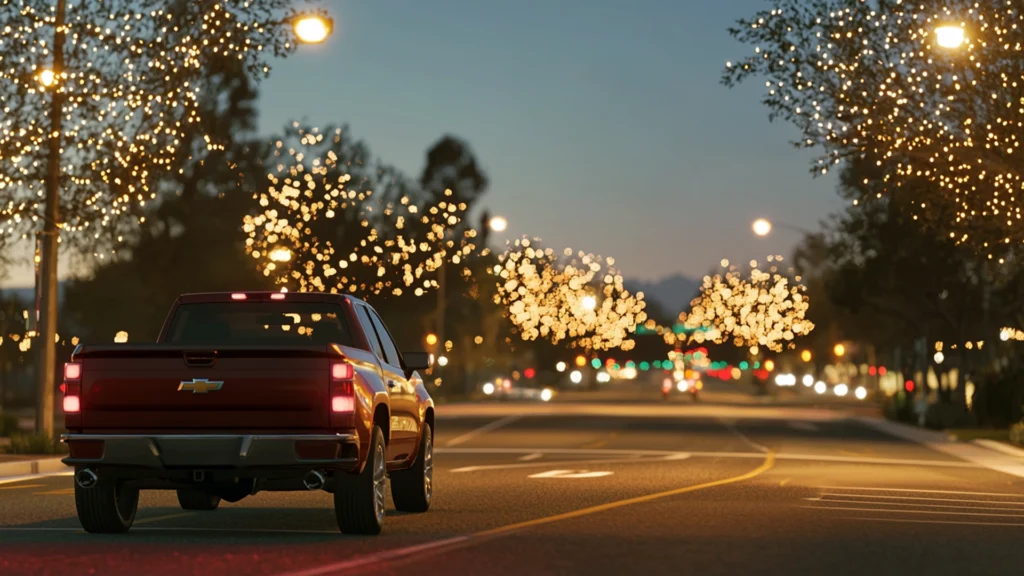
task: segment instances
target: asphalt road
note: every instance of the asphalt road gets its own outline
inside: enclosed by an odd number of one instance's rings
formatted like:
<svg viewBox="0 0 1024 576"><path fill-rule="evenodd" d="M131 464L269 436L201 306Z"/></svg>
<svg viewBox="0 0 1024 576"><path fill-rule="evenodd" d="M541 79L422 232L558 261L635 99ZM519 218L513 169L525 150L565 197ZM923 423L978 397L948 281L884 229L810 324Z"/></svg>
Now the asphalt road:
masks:
<svg viewBox="0 0 1024 576"><path fill-rule="evenodd" d="M0 483L0 575L161 575L476 574L809 574L1014 575L1024 573L1024 480L882 432L857 420L817 409L673 407L592 408L546 405L547 415L516 416L510 405L483 417L466 410L438 420L434 505L423 515L389 514L383 536L353 537L338 533L329 495L322 493L263 493L212 512L183 512L171 493L144 492L135 527L128 535L101 536L82 533L75 517L71 477L59 476Z"/></svg>

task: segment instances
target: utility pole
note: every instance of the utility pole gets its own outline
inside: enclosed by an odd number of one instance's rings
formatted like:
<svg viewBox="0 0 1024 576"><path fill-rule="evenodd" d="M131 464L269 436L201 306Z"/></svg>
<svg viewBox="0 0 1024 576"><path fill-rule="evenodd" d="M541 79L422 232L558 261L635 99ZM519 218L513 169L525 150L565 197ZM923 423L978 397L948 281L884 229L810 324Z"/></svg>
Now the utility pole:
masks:
<svg viewBox="0 0 1024 576"><path fill-rule="evenodd" d="M39 293L40 311L36 337L38 348L36 372L37 398L35 431L50 438L54 434L54 402L58 297L58 283L57 279L59 224L60 220L59 199L61 170L62 122L64 96L62 92L61 77L64 71L64 57L66 0L58 0L55 18L52 71L54 75L50 107L50 130L45 197L45 209L43 217L43 230L40 235L40 272Z"/></svg>

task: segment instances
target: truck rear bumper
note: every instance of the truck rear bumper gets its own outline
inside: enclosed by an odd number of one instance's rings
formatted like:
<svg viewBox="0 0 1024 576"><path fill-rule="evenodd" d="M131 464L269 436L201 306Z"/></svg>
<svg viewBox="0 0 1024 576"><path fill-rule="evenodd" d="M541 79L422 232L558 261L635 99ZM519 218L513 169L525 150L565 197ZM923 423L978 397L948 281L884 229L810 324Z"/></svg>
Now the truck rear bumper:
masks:
<svg viewBox="0 0 1024 576"><path fill-rule="evenodd" d="M303 469L318 468L348 471L358 469L358 449L359 439L356 433L341 434L269 435L204 434L62 434L61 441L69 445L70 456L61 461L69 466L88 467L126 467L156 470L211 469L243 470L248 469L299 468Z"/></svg>

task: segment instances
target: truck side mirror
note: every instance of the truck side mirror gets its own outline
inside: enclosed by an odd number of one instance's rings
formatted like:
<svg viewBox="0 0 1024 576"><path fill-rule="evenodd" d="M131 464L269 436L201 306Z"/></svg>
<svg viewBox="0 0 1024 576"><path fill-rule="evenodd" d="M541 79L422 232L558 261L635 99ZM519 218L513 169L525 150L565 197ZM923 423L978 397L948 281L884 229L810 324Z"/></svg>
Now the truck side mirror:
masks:
<svg viewBox="0 0 1024 576"><path fill-rule="evenodd" d="M404 368L410 371L423 370L430 368L431 364L430 354L426 352L405 352L403 355L403 360Z"/></svg>

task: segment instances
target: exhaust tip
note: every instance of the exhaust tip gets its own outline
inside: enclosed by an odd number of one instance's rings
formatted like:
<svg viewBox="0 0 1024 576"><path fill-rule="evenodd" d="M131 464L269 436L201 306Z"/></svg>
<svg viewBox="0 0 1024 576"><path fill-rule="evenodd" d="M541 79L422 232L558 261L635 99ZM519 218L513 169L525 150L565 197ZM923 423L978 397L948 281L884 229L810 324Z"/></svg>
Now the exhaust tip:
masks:
<svg viewBox="0 0 1024 576"><path fill-rule="evenodd" d="M303 480L303 484L307 490L312 491L322 489L325 483L325 477L317 471L312 471L307 474Z"/></svg>
<svg viewBox="0 0 1024 576"><path fill-rule="evenodd" d="M75 481L78 486L84 489L89 489L94 487L98 482L98 477L95 472L89 469L82 469L75 473Z"/></svg>

